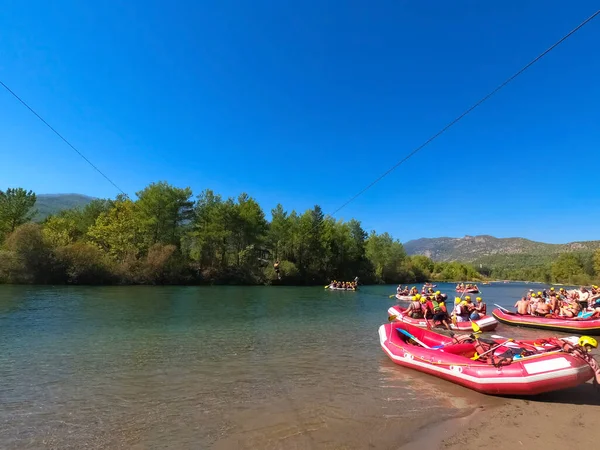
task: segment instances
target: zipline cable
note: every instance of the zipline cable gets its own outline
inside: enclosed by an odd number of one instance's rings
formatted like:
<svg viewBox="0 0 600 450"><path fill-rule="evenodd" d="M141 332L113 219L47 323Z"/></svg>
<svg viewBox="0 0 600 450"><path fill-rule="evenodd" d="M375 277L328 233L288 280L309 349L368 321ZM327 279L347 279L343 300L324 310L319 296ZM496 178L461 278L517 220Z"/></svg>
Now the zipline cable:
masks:
<svg viewBox="0 0 600 450"><path fill-rule="evenodd" d="M61 134L42 117L30 106L20 97L3 82L0 79L0 84L15 98L23 105L32 113L53 132L73 150L96 171L101 175L119 191L126 196L128 196L123 190L102 171L95 165L82 153Z"/></svg>
<svg viewBox="0 0 600 450"><path fill-rule="evenodd" d="M493 90L470 107L457 117L394 165L368 185L327 216L332 217L349 204L375 185L405 162L420 151L461 120L479 106L485 102L537 62L582 28L600 14L600 10L598 10L574 28L564 36L532 60L518 71L507 79Z"/></svg>

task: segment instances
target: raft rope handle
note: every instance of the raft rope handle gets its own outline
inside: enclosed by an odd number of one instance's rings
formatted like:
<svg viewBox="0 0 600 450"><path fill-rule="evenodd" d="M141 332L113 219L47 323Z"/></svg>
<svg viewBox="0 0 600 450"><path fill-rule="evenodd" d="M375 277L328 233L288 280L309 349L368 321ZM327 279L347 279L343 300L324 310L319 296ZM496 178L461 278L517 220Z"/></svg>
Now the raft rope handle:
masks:
<svg viewBox="0 0 600 450"><path fill-rule="evenodd" d="M435 365L445 365L449 366L452 365L456 366L475 367L488 367L490 364L475 364L453 363L448 363L431 361L421 356L415 355L407 351L405 347L401 346L390 340L389 339L389 343L403 350L408 354L416 358L428 363ZM555 350L557 351L552 351L529 356L520 358L515 362L520 362L524 360L534 359L545 356L551 354L556 354L561 352L564 350Z"/></svg>

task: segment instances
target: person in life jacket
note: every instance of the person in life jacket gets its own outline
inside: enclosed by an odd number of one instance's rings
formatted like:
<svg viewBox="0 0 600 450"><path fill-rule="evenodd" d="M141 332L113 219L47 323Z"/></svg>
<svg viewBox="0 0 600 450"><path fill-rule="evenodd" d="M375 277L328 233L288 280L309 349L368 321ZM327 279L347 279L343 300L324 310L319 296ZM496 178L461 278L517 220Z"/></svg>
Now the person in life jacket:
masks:
<svg viewBox="0 0 600 450"><path fill-rule="evenodd" d="M483 302L481 297L477 297L476 300L476 304L473 311L470 316L471 320L479 320L482 316L486 315L486 312L487 308L485 303Z"/></svg>
<svg viewBox="0 0 600 450"><path fill-rule="evenodd" d="M468 305L470 301L470 297L468 295L465 300L459 301L459 303L455 305L454 313L456 317L457 322L468 322L470 313Z"/></svg>
<svg viewBox="0 0 600 450"><path fill-rule="evenodd" d="M404 313L409 317L415 319L419 319L424 318L423 308L421 300L426 300L418 294L413 297L413 299Z"/></svg>
<svg viewBox="0 0 600 450"><path fill-rule="evenodd" d="M447 328L445 329L451 330L449 319L443 298L441 295L440 291L437 291L434 296L429 298L429 299L426 303L426 313L425 317L434 321L434 325L436 322L442 324Z"/></svg>

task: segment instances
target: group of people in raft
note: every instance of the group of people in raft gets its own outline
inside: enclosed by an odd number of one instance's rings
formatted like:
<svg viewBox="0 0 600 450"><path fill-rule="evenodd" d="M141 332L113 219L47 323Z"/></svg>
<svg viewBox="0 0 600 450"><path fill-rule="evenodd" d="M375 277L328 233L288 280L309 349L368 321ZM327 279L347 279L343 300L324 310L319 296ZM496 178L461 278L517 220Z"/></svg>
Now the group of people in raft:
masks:
<svg viewBox="0 0 600 450"><path fill-rule="evenodd" d="M594 285L589 289L583 286L578 290L570 291L560 288L558 293L553 286L548 290L535 292L531 290L514 305L519 315L530 315L542 317L589 318L596 318L600 317L600 288Z"/></svg>
<svg viewBox="0 0 600 450"><path fill-rule="evenodd" d="M477 285L469 284L459 283L458 285L457 283L456 289L457 291L470 290L478 290L478 289Z"/></svg>
<svg viewBox="0 0 600 450"><path fill-rule="evenodd" d="M450 331L450 322L467 322L471 320L479 320L482 316L486 315L487 308L481 297L476 297L476 303L472 302L471 297L467 295L462 299L456 296L454 306L450 314L446 306L447 295L438 291L431 292L426 295L416 294L406 309L405 314L414 319L423 319L430 320L441 323Z"/></svg>
<svg viewBox="0 0 600 450"><path fill-rule="evenodd" d="M414 296L419 294L418 288L414 286L409 289L409 287L400 285L397 288L397 295L404 296ZM424 285L421 290L420 295L430 295L434 293L433 289L427 285Z"/></svg>
<svg viewBox="0 0 600 450"><path fill-rule="evenodd" d="M330 283L329 287L333 288L351 290L357 290L358 286L358 281L352 281L342 282L334 280Z"/></svg>

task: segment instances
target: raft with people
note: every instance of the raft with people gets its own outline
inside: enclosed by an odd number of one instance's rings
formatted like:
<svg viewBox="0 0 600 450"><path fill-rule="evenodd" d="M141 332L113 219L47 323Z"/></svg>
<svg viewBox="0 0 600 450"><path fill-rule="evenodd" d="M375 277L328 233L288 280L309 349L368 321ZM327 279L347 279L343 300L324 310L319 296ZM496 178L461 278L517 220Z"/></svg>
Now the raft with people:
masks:
<svg viewBox="0 0 600 450"><path fill-rule="evenodd" d="M413 318L405 313L406 309L399 306L393 306L388 309L389 316L395 316L397 320L415 326L423 328L436 327L443 327L444 325L440 322L433 319L433 317L429 318ZM483 331L494 331L498 325L498 321L493 317L488 315L483 315L479 319L465 322L457 322L449 321L450 329L457 331L470 331L472 328L472 323L474 323Z"/></svg>
<svg viewBox="0 0 600 450"><path fill-rule="evenodd" d="M466 288L462 288L462 289L457 287L456 290L457 293L471 293L476 294L480 292L478 288L476 287Z"/></svg>
<svg viewBox="0 0 600 450"><path fill-rule="evenodd" d="M358 289L358 284L356 281L352 282L339 282L334 280L328 285L323 288L331 290L352 291L357 291Z"/></svg>
<svg viewBox="0 0 600 450"><path fill-rule="evenodd" d="M478 338L477 332L466 335L448 337L398 320L380 326L378 332L382 349L394 363L423 372L486 394L505 395L532 395L569 388L585 383L594 377L600 382L600 369L597 363L588 353L591 348L597 348L597 341L589 336L558 339L554 338L538 339L534 341L521 341L497 336L493 339Z"/></svg>
<svg viewBox="0 0 600 450"><path fill-rule="evenodd" d="M555 331L593 335L600 335L600 318L591 318L575 317L571 318L552 314L548 314L545 316L540 316L528 314L521 314L513 312L501 307L492 310L492 315L499 321L504 324L523 327L545 329Z"/></svg>
<svg viewBox="0 0 600 450"><path fill-rule="evenodd" d="M405 295L395 294L395 298L400 301L405 301L407 302L412 301L413 297L414 296L409 295Z"/></svg>

